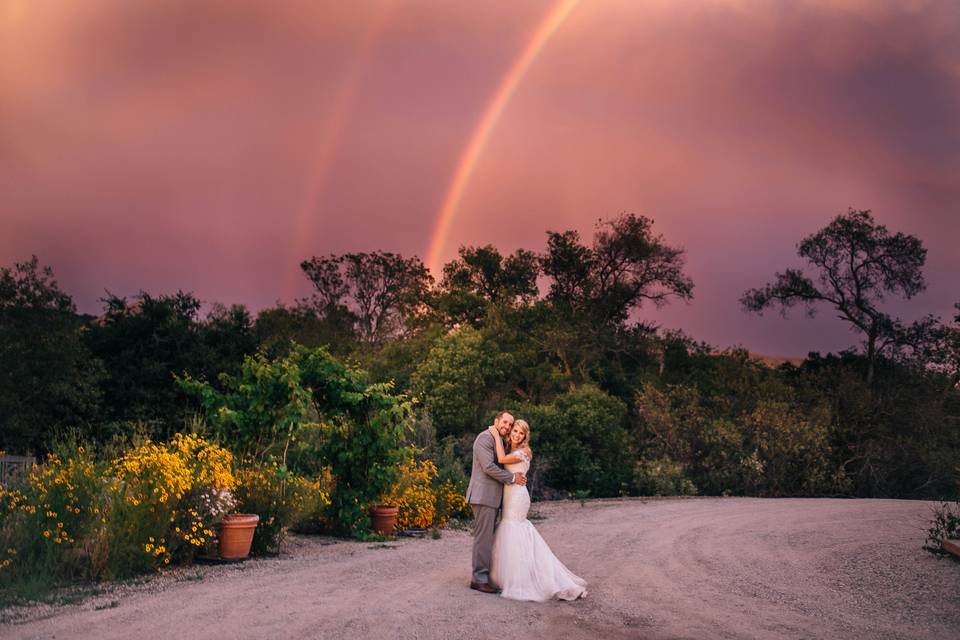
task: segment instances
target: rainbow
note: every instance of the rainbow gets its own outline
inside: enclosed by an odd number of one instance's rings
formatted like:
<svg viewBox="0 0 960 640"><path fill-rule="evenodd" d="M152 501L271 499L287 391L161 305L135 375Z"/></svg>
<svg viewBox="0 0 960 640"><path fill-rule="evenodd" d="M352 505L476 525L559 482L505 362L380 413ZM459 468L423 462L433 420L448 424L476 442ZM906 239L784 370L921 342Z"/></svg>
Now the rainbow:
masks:
<svg viewBox="0 0 960 640"><path fill-rule="evenodd" d="M309 245L313 238L317 206L326 187L330 168L335 158L356 94L376 51L376 45L396 7L396 0L384 0L376 6L374 17L365 30L356 47L356 52L343 75L344 77L334 98L330 116L325 121L317 137L317 151L308 175L311 179L306 186L295 211L294 230L290 252L295 269L290 272L284 290L284 299L291 297L300 279L300 261L306 258L310 250Z"/></svg>
<svg viewBox="0 0 960 640"><path fill-rule="evenodd" d="M439 277L442 269L441 260L448 233L464 192L478 161L484 150L492 132L523 77L549 40L573 11L579 0L558 0L536 28L527 44L512 64L500 82L473 131L457 165L437 216L437 220L427 253L427 265L435 276Z"/></svg>

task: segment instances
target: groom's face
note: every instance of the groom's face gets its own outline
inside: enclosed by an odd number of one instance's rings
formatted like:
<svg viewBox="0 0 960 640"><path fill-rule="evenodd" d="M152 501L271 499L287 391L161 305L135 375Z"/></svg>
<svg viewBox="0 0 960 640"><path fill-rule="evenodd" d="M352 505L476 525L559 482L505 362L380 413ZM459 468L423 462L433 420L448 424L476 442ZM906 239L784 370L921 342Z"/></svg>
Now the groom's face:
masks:
<svg viewBox="0 0 960 640"><path fill-rule="evenodd" d="M502 437L506 437L510 433L515 419L510 413L504 413L497 423L497 427L498 431Z"/></svg>

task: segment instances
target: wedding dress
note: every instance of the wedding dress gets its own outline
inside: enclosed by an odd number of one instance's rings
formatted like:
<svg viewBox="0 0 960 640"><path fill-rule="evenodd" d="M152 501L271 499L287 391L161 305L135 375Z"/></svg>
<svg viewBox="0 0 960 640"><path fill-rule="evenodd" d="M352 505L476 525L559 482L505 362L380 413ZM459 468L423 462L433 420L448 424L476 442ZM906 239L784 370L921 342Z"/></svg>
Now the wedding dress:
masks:
<svg viewBox="0 0 960 640"><path fill-rule="evenodd" d="M569 571L556 557L534 526L526 517L531 503L526 486L507 484L504 488L500 523L496 529L492 555L491 581L502 589L501 596L512 599L543 602L552 599L573 600L586 595L586 581ZM521 462L506 465L507 471L526 473L531 463L524 452L517 450L510 454L521 458Z"/></svg>

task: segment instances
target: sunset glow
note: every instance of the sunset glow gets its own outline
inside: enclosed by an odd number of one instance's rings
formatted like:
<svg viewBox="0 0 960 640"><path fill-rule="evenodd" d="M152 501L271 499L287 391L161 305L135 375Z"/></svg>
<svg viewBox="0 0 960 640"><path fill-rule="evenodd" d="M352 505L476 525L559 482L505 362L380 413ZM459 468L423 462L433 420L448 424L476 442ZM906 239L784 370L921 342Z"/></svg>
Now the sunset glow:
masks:
<svg viewBox="0 0 960 640"><path fill-rule="evenodd" d="M597 220L628 212L649 217L667 241L683 249L695 288L692 302L640 310L646 321L681 329L719 346L742 344L771 355L802 356L812 349L833 350L849 345L849 334L827 317L787 325L743 314L736 299L757 277L794 263L796 242L850 207L870 210L888 227L919 236L927 248L927 290L897 312L909 317L947 314L958 296L960 213L960 4L947 0L916 3L846 2L659 2L548 0L471 3L381 0L354 3L274 2L132 3L121 0L8 1L0 13L0 264L37 257L52 269L84 313L100 313L105 290L124 295L187 290L207 302L242 303L255 311L308 296L312 288L298 265L312 256L381 250L421 258L436 279L461 246L493 245L503 252L544 251L547 231L575 230L589 241Z"/></svg>

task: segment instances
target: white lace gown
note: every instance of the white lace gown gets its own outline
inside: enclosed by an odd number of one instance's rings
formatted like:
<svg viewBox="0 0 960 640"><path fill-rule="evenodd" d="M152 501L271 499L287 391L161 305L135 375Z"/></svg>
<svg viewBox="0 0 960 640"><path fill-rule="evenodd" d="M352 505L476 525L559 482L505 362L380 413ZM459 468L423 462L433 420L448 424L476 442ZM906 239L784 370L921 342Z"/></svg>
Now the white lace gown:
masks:
<svg viewBox="0 0 960 640"><path fill-rule="evenodd" d="M586 595L586 581L569 571L556 557L534 526L526 517L531 503L526 486L508 484L504 486L501 520L496 530L492 554L491 581L502 589L501 596L511 599L542 602L552 599L573 600ZM531 465L523 451L516 451L511 454L522 458L522 462L505 465L508 471L526 473Z"/></svg>

